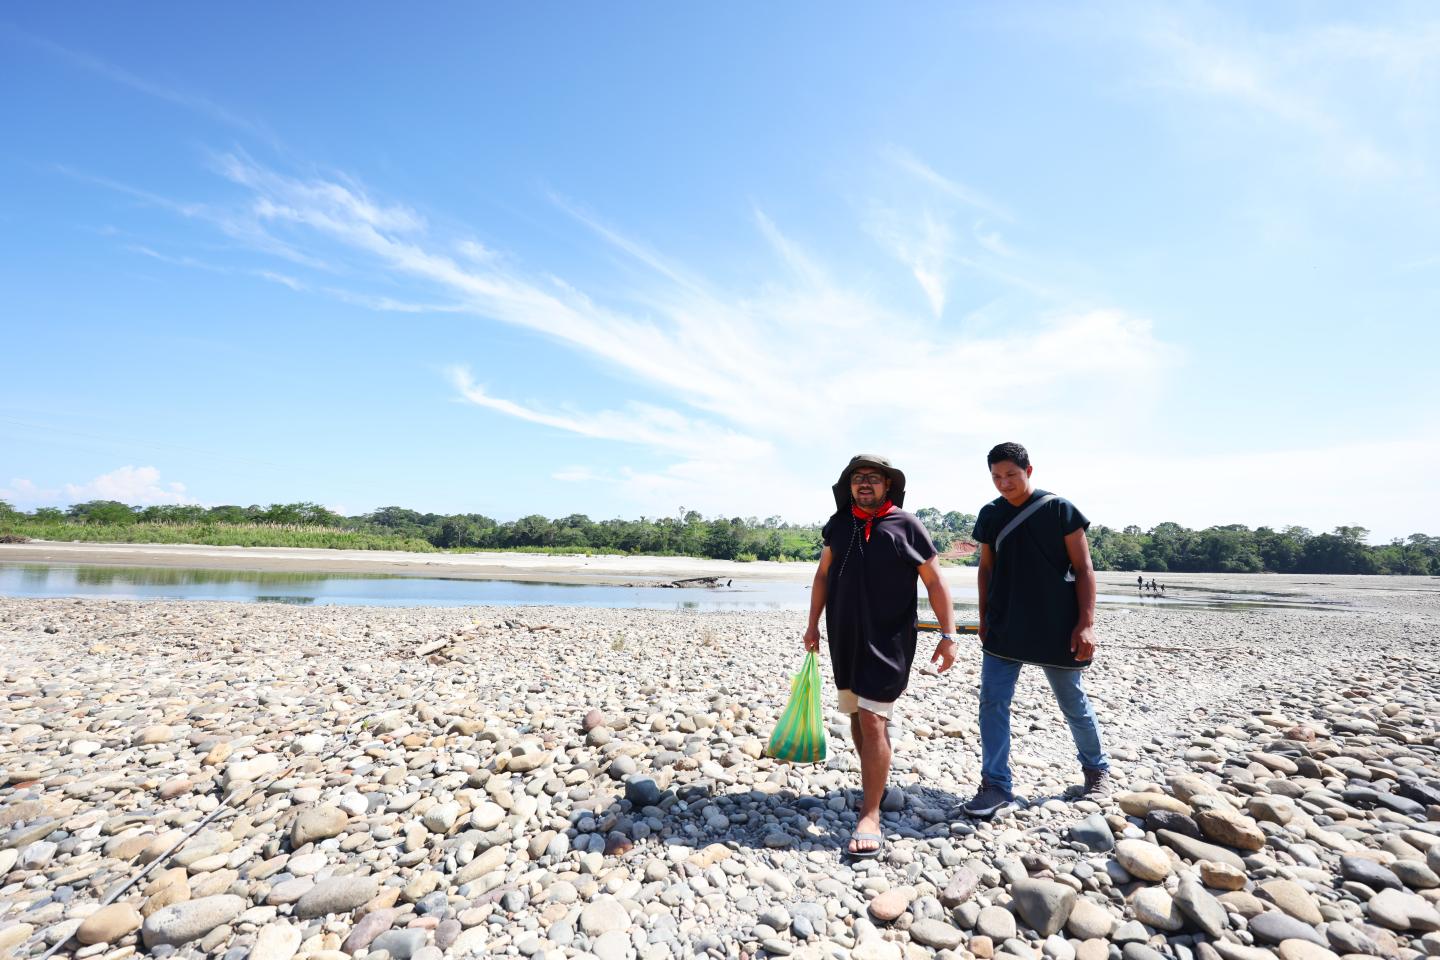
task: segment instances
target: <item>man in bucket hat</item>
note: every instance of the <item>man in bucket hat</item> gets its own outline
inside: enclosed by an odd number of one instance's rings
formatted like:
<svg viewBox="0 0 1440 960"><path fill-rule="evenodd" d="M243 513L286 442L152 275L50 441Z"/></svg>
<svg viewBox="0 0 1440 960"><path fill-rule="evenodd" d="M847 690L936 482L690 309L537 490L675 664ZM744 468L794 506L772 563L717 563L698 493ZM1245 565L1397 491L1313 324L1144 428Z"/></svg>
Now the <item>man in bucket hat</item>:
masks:
<svg viewBox="0 0 1440 960"><path fill-rule="evenodd" d="M917 580L923 582L943 633L931 661L942 673L950 667L955 657L954 616L950 592L940 573L937 552L924 526L904 509L905 475L882 456L857 454L847 465L833 488L836 511L822 530L824 545L814 580L804 649L819 650L819 618L824 611L840 710L850 715L852 734L860 757L863 794L858 821L845 852L853 858L877 857L883 845L879 811L892 759L888 725L896 701L907 685L917 645Z"/></svg>

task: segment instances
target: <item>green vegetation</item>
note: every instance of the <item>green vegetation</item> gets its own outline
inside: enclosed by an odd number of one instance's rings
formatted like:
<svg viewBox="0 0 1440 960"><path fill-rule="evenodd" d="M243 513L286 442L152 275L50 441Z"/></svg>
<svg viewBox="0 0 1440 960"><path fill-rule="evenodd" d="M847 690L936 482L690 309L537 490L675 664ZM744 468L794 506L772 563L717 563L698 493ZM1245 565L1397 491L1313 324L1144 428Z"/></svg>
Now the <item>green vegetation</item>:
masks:
<svg viewBox="0 0 1440 960"><path fill-rule="evenodd" d="M579 513L555 520L533 514L505 524L480 514L442 515L389 506L361 516L343 517L313 503L205 507L191 506L132 507L113 501L92 501L61 510L49 507L22 514L0 500L0 533L47 540L68 541L374 549L428 552L489 550L571 554L602 553L699 556L737 560L814 560L820 553L819 527L785 524L778 519L705 518L693 510L673 518L594 521Z"/></svg>
<svg viewBox="0 0 1440 960"><path fill-rule="evenodd" d="M1238 524L1212 527L1198 532L1167 521L1144 533L1133 525L1118 531L1094 524L1089 533L1096 569L1165 572L1376 574L1440 575L1440 538L1417 533L1376 547L1364 543L1369 531L1359 526L1341 526L1331 533L1314 534L1302 527L1286 527L1278 531L1264 526L1254 530Z"/></svg>
<svg viewBox="0 0 1440 960"><path fill-rule="evenodd" d="M943 514L938 509L926 507L916 510L916 516L927 529L938 550L942 553L949 551L956 543L971 542L970 535L975 525L976 515L952 511Z"/></svg>
<svg viewBox="0 0 1440 960"><path fill-rule="evenodd" d="M705 518L694 510L673 517L594 521L580 513L557 519L534 515L503 523L479 514L441 515L392 506L346 518L313 503L205 507L193 506L132 507L113 501L90 501L64 509L40 508L25 514L0 500L0 534L69 541L401 550L418 552L491 550L575 554L599 553L696 556L735 560L814 561L821 550L820 526L787 524L778 518ZM1148 531L1091 526L1090 538L1096 569L1189 572L1362 573L1440 575L1440 537L1417 534L1379 546L1367 545L1364 527L1344 527L1319 535L1295 526L1277 530L1230 525L1194 531L1174 523L1163 523ZM916 511L942 553L969 539L975 515L924 507Z"/></svg>

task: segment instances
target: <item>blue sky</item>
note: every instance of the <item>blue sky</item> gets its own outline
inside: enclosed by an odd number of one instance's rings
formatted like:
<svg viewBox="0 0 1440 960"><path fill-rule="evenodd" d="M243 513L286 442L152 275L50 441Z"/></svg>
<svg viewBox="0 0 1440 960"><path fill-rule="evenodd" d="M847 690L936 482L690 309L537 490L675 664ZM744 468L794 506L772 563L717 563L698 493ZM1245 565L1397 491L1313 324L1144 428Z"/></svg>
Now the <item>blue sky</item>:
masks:
<svg viewBox="0 0 1440 960"><path fill-rule="evenodd" d="M312 499L352 513L394 503L439 512L657 517L680 510L813 521L827 513L829 484L853 452L889 453L911 476L911 505L973 511L992 496L983 453L1001 439L1027 443L1040 480L1104 523L1368 525L1377 539L1440 528L1440 391L1434 371L1440 333L1440 12L1428 4L906 5L903 17L873 4L435 6L421 18L376 5L143 5L8 5L0 23L0 312L8 362L0 382L0 496L23 508L106 495L132 502L262 503Z"/></svg>

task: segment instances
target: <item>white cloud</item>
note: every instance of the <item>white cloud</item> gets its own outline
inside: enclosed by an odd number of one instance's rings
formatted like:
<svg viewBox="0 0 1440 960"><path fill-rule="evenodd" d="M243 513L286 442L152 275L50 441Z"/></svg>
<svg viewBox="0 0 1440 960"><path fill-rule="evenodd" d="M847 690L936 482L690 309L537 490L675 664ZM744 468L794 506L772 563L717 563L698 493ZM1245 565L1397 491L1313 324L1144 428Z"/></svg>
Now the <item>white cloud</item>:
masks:
<svg viewBox="0 0 1440 960"><path fill-rule="evenodd" d="M569 483L587 483L606 482L608 478L586 466L569 466L553 473L552 478L559 481Z"/></svg>
<svg viewBox="0 0 1440 960"><path fill-rule="evenodd" d="M59 496L59 490L42 488L29 479L23 478L12 478L8 487L0 488L0 500L4 500L16 506L27 506L54 502Z"/></svg>
<svg viewBox="0 0 1440 960"><path fill-rule="evenodd" d="M198 93L154 82L89 54L62 46L47 39L23 33L11 27L10 31L21 36L28 42L67 62L148 96L171 103L243 131L264 141L272 147L281 148L279 140L265 125L241 116Z"/></svg>
<svg viewBox="0 0 1440 960"><path fill-rule="evenodd" d="M187 504L199 502L187 494L185 484L178 482L162 483L159 470L154 467L124 466L82 484L66 484L63 489L66 496L74 503L92 499L114 500L133 505L172 504Z"/></svg>
<svg viewBox="0 0 1440 960"><path fill-rule="evenodd" d="M592 232L608 251L644 268L623 299L644 305L640 312L602 302L580 287L542 270L527 271L506 255L468 247L469 229L452 237L405 204L376 199L350 178L297 180L232 154L214 167L247 194L244 206L217 218L231 236L254 236L256 250L346 265L399 291L382 297L311 284L311 288L378 310L464 312L546 337L662 401L561 402L500 396L467 368L480 358L453 357L449 376L459 398L485 410L553 431L595 440L603 474L583 463L561 470L558 478L575 482L607 477L643 511L673 500L703 511L812 518L828 512L828 485L848 457L863 447L943 471L969 469L975 452L1023 428L1031 438L1070 433L1072 420L1122 417L1136 394L1157 395L1179 355L1157 336L1149 320L1120 311L1052 307L1041 316L1034 308L988 317L970 333L965 323L941 323L952 268L978 269L972 258L954 256L951 220L922 214L913 244L898 228L888 244L926 293L929 309L909 310L847 280L760 209L753 212L758 238L772 255L773 272L740 289L727 289L567 201L551 198ZM642 470L625 467L626 446L663 465ZM936 210L955 200L953 184L936 195ZM1004 215L999 205L971 196L972 202ZM1053 415L1058 404L1068 412L1063 424Z"/></svg>
<svg viewBox="0 0 1440 960"><path fill-rule="evenodd" d="M942 194L985 213L998 220L1010 221L1015 218L1007 209L981 192L954 179L943 175L904 148L891 145L881 153L895 165L927 183Z"/></svg>
<svg viewBox="0 0 1440 960"><path fill-rule="evenodd" d="M291 276L268 270L255 271L255 275L270 282L279 284L297 292L303 292L309 289L303 282Z"/></svg>
<svg viewBox="0 0 1440 960"><path fill-rule="evenodd" d="M943 315L952 271L958 259L954 249L955 239L948 224L927 209L911 222L902 222L903 218L894 210L879 210L872 223L871 232L902 264L906 265L924 293L935 318Z"/></svg>
<svg viewBox="0 0 1440 960"><path fill-rule="evenodd" d="M589 438L618 441L687 456L702 456L751 461L768 453L770 444L707 422L684 417L674 411L633 402L625 411L573 412L546 412L492 396L475 383L467 370L458 368L451 371L452 382L466 401L527 421Z"/></svg>
<svg viewBox="0 0 1440 960"><path fill-rule="evenodd" d="M18 506L57 503L76 503L99 499L117 501L131 505L192 504L199 502L187 494L185 484L178 482L162 482L160 471L152 466L138 467L127 465L83 483L67 483L58 488L42 488L27 479L13 478L9 487L0 490L0 499L10 500Z"/></svg>
<svg viewBox="0 0 1440 960"><path fill-rule="evenodd" d="M1181 92L1189 97L1177 117L1187 129L1207 138L1217 129L1197 107L1212 106L1226 121L1229 141L1253 164L1259 155L1274 152L1288 177L1301 165L1352 180L1432 181L1434 117L1440 102L1440 20L1419 21L1407 29L1334 24L1310 25L1287 30L1261 28L1204 7L1172 8L1137 8L1137 16L1112 18L1118 30L1129 31L1150 57L1145 79L1160 90ZM1234 127L1233 119L1252 121L1246 126Z"/></svg>
<svg viewBox="0 0 1440 960"><path fill-rule="evenodd" d="M457 251L465 258L475 263L484 263L494 258L496 253L473 239L460 240L456 245Z"/></svg>

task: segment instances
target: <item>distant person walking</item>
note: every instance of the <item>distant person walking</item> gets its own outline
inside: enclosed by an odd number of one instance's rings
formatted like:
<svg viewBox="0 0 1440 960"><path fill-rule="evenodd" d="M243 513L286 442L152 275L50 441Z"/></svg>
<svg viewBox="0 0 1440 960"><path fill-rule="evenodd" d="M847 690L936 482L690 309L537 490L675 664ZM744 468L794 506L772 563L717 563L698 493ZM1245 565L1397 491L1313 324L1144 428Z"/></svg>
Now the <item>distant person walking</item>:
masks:
<svg viewBox="0 0 1440 960"><path fill-rule="evenodd" d="M836 511L821 531L824 544L814 579L804 649L819 650L819 618L824 611L840 711L850 715L852 733L860 758L863 795L857 823L845 852L853 858L875 858L882 848L880 809L892 757L888 726L896 702L907 686L917 644L917 580L923 582L941 628L941 638L931 659L942 673L950 668L956 653L953 605L948 588L940 573L937 551L922 523L903 509L906 477L884 457L858 454L846 465L833 489Z"/></svg>
<svg viewBox="0 0 1440 960"><path fill-rule="evenodd" d="M1043 668L1076 745L1084 779L1082 795L1103 795L1112 787L1108 760L1101 743L1096 717L1082 685L1082 674L1096 652L1092 625L1097 587L1086 535L1089 522L1068 500L1035 488L1028 453L1019 443L1001 443L987 455L993 483L1001 496L980 509L973 536L981 545L978 578L980 633L983 650L979 711L982 746L982 782L975 796L962 807L970 815L987 818L1014 799L1010 767L1010 707L1021 666L1028 663Z"/></svg>
<svg viewBox="0 0 1440 960"><path fill-rule="evenodd" d="M1137 589L1143 592L1144 586L1144 579L1142 574L1137 577Z"/></svg>

